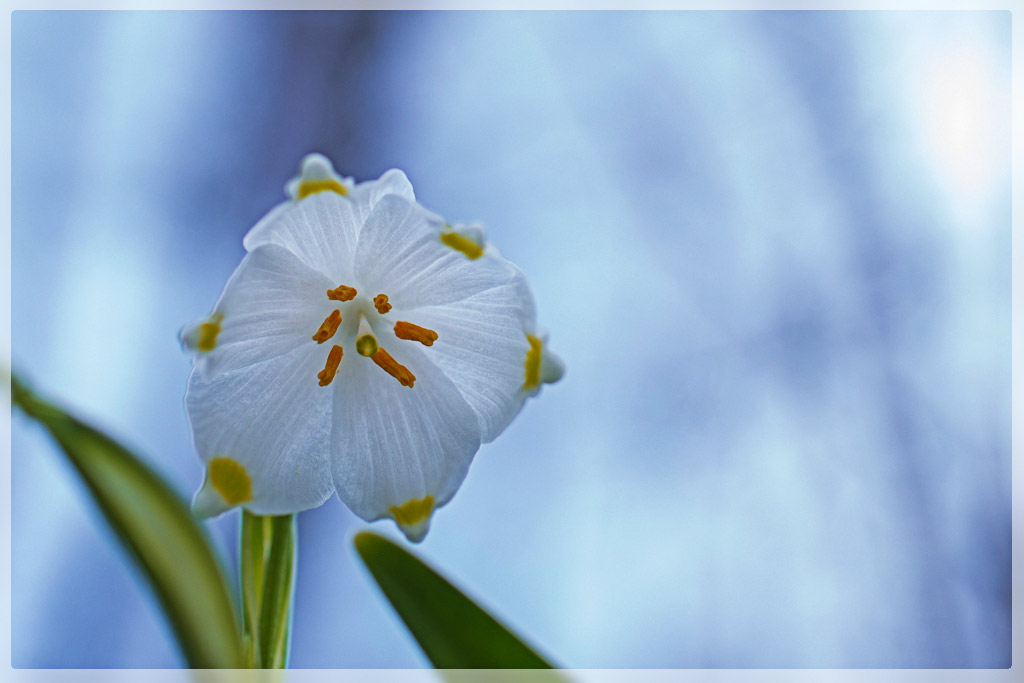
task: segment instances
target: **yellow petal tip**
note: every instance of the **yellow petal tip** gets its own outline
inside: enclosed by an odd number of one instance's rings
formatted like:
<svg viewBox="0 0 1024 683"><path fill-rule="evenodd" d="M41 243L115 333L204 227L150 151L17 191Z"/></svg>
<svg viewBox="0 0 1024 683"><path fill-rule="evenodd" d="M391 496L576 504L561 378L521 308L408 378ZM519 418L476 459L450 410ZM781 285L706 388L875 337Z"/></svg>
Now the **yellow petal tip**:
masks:
<svg viewBox="0 0 1024 683"><path fill-rule="evenodd" d="M389 511L396 522L409 541L418 542L424 538L429 528L430 519L434 509L435 500L432 495L428 495L421 499L411 499L399 506L390 506Z"/></svg>
<svg viewBox="0 0 1024 683"><path fill-rule="evenodd" d="M529 344L529 348L526 353L526 358L524 364L524 383L522 387L523 391L531 391L539 387L541 380L541 364L543 343L541 339L533 335L527 334L526 337Z"/></svg>
<svg viewBox="0 0 1024 683"><path fill-rule="evenodd" d="M213 489L217 491L228 505L236 505L252 500L252 484L251 479L245 467L230 457L218 457L210 460L208 464L208 472L209 482Z"/></svg>
<svg viewBox="0 0 1024 683"><path fill-rule="evenodd" d="M221 324L224 317L223 313L219 313L214 315L208 320L200 324L197 331L195 347L199 352L208 353L216 348L217 339L221 330Z"/></svg>
<svg viewBox="0 0 1024 683"><path fill-rule="evenodd" d="M473 240L453 230L447 230L440 233L440 241L447 246L465 255L468 259L473 260L480 258L484 253L484 248Z"/></svg>
<svg viewBox="0 0 1024 683"><path fill-rule="evenodd" d="M345 196L348 194L348 190L343 184L332 178L322 179L305 180L299 183L296 193L296 198L300 200L317 193L328 191L332 191L340 195Z"/></svg>

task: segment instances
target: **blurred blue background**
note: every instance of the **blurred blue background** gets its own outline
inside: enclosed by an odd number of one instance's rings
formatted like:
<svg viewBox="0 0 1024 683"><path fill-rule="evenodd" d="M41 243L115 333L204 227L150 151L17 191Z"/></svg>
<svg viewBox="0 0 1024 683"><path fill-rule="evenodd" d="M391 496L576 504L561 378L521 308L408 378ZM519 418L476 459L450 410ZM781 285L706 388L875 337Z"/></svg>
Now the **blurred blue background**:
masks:
<svg viewBox="0 0 1024 683"><path fill-rule="evenodd" d="M13 363L36 387L131 445L189 497L202 479L181 403L190 363L176 343L178 328L209 311L242 256L242 235L277 201L305 152L324 151L344 173L370 180L392 166L406 170L422 203L451 220L482 220L496 244L529 275L552 345L569 364L564 382L546 389L495 443L482 447L463 486L417 551L564 666L581 667L1004 667L1010 664L1010 13L13 13ZM171 667L181 661L151 595L108 532L75 475L41 431L18 415L13 430L12 664L17 667ZM292 662L295 667L419 667L426 662L354 557L350 537L365 525L335 499L302 516ZM225 558L234 562L237 512L209 525ZM395 537L390 522L373 528Z"/></svg>

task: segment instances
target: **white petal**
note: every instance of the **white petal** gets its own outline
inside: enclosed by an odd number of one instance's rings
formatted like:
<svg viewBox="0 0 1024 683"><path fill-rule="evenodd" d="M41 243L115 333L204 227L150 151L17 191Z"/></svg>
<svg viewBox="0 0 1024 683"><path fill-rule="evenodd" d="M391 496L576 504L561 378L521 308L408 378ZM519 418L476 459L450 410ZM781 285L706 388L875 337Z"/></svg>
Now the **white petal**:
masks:
<svg viewBox="0 0 1024 683"><path fill-rule="evenodd" d="M424 519L399 525L411 540L419 540L426 531L430 513L447 502L458 488L480 443L476 416L447 377L429 362L422 350L411 348L398 348L395 340L381 345L416 376L413 387L404 386L369 359L355 354L345 357L334 383L337 387L334 405L332 441L332 464L338 495L355 514L369 521L386 517L397 518L395 509L430 496L434 500Z"/></svg>
<svg viewBox="0 0 1024 683"><path fill-rule="evenodd" d="M469 259L462 253L443 244L429 214L420 207L397 195L388 195L381 199L367 219L356 249L357 278L369 291L386 293L395 307L407 310L419 306L443 304L464 299L490 288L500 286L514 276L514 267L505 260L494 258Z"/></svg>
<svg viewBox="0 0 1024 683"><path fill-rule="evenodd" d="M229 281L210 319L219 325L215 346L206 352L196 344L200 336L195 325L182 331L182 342L196 352L197 370L208 376L230 371L284 354L298 347L313 345L312 337L333 307L325 292L336 284L307 266L284 248L271 244L255 250L245 257Z"/></svg>
<svg viewBox="0 0 1024 683"><path fill-rule="evenodd" d="M305 346L284 355L212 378L193 372L186 395L186 408L192 429L195 448L206 463L219 458L227 458L242 466L251 483L251 498L240 503L256 514L287 514L318 506L328 498L333 490L333 480L330 468L330 427L331 391L318 385L317 375L325 360L317 349ZM220 497L208 478L193 503L197 514L215 514L229 507L229 502Z"/></svg>
<svg viewBox="0 0 1024 683"><path fill-rule="evenodd" d="M358 202L365 206L367 213L372 210L381 199L388 195L397 195L415 203L413 187L404 173L398 169L390 169L377 180L360 183L355 186L352 194L354 199L363 200ZM363 215L364 220L367 215Z"/></svg>
<svg viewBox="0 0 1024 683"><path fill-rule="evenodd" d="M377 203L387 196L399 196L415 202L413 191L406 177L400 170L394 169L387 172L378 180L357 184L346 197L330 191L316 193L301 200L284 202L273 209L250 230L242 242L247 251L251 251L265 244L280 244L296 254L309 266L343 283L352 279L353 254L358 237L365 221Z"/></svg>
<svg viewBox="0 0 1024 683"><path fill-rule="evenodd" d="M298 202L289 202L274 209L244 236L243 245L249 252L265 244L278 244L293 253L309 267L327 276L338 284L345 284L352 280L352 260L362 221L353 201L334 192L327 191L314 194Z"/></svg>
<svg viewBox="0 0 1024 683"><path fill-rule="evenodd" d="M439 306L422 307L408 313L401 312L398 318L435 331L439 337L425 352L453 382L477 415L480 422L483 442L490 442L504 430L521 409L526 396L521 390L524 383L524 364L529 346L524 329L532 326L534 307L532 296L524 276L515 268L505 283L456 302ZM416 343L404 340L403 345Z"/></svg>

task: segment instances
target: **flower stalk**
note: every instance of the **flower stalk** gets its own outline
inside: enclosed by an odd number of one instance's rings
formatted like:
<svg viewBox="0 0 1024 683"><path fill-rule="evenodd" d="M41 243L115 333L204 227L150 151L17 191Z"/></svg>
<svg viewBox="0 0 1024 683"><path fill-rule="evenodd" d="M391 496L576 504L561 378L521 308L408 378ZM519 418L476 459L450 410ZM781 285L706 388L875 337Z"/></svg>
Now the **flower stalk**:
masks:
<svg viewBox="0 0 1024 683"><path fill-rule="evenodd" d="M278 516L258 516L243 509L241 523L240 546L240 578L243 619L243 638L246 660L250 667L271 669L286 668L288 658L297 535L296 517L292 515Z"/></svg>

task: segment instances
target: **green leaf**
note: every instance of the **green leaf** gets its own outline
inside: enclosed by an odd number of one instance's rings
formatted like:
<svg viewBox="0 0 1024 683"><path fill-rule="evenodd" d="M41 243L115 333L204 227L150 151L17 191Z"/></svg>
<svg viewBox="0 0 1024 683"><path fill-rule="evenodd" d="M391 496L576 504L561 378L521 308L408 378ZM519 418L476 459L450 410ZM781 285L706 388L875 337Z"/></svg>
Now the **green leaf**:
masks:
<svg viewBox="0 0 1024 683"><path fill-rule="evenodd" d="M12 402L45 427L57 442L81 476L106 519L147 577L168 619L188 665L193 668L238 668L244 666L239 631L233 603L223 572L203 532L184 503L159 476L124 448L106 436L35 396L16 379L12 378Z"/></svg>
<svg viewBox="0 0 1024 683"><path fill-rule="evenodd" d="M296 519L294 515L280 516L260 516L244 511L242 515L240 565L243 611L243 630L249 665L258 668L285 668L287 663L296 542Z"/></svg>
<svg viewBox="0 0 1024 683"><path fill-rule="evenodd" d="M552 668L549 664L500 623L446 580L407 551L381 536L368 532L359 532L354 539L356 549L381 589L434 666L447 669L466 668Z"/></svg>

